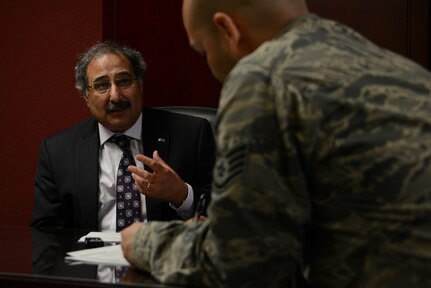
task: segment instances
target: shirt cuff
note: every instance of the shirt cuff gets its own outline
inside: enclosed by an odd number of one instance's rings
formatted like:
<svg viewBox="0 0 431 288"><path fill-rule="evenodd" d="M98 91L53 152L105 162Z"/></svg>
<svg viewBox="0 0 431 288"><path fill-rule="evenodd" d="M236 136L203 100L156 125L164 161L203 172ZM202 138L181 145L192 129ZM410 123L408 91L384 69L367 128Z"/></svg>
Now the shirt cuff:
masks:
<svg viewBox="0 0 431 288"><path fill-rule="evenodd" d="M176 211L179 216L184 220L191 218L193 215L193 202L194 200L193 189L190 185L186 183L187 187L187 196L186 198L180 207L176 207L171 203L169 203L171 207L172 208Z"/></svg>

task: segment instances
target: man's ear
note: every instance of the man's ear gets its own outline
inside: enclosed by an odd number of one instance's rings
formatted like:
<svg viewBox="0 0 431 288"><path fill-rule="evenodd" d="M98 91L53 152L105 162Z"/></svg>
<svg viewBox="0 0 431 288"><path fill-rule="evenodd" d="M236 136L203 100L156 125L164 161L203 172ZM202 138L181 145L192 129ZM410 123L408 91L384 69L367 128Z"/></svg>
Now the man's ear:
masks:
<svg viewBox="0 0 431 288"><path fill-rule="evenodd" d="M243 40L242 37L241 32L237 24L231 16L225 13L221 12L216 12L213 17L213 21L218 30L228 43L230 51L235 58L240 58L243 56L241 50L240 41Z"/></svg>
<svg viewBox="0 0 431 288"><path fill-rule="evenodd" d="M82 97L86 103L87 107L88 105L88 91L86 91L84 95Z"/></svg>

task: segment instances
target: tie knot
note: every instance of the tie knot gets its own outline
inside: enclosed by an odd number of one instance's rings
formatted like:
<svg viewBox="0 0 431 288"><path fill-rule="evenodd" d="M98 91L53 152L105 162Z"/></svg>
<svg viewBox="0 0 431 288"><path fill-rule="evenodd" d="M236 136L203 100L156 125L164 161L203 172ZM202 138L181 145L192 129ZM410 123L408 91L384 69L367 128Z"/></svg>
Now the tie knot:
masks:
<svg viewBox="0 0 431 288"><path fill-rule="evenodd" d="M122 151L130 151L130 143L131 137L124 135L115 135L108 139L110 140L107 141L114 143L120 147Z"/></svg>

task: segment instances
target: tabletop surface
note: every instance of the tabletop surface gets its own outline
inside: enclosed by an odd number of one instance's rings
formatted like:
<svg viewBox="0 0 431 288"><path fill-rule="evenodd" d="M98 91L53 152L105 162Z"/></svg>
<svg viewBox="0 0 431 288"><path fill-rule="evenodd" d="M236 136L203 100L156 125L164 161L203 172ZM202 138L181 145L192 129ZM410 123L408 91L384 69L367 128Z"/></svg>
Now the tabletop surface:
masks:
<svg viewBox="0 0 431 288"><path fill-rule="evenodd" d="M27 287L50 287L56 287L60 284L64 287L160 287L174 287L160 284L147 274L133 268L125 268L103 265L91 265L71 263L64 259L67 252L86 249L85 244L77 242L80 237L87 234L89 230L40 230L28 227L0 226L0 267L0 287L19 287L25 283Z"/></svg>

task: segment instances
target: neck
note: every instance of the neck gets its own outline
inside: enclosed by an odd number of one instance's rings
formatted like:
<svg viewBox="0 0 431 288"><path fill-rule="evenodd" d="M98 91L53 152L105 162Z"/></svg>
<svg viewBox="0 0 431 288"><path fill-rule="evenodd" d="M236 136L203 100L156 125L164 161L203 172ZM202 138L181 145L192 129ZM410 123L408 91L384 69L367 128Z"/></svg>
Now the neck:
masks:
<svg viewBox="0 0 431 288"><path fill-rule="evenodd" d="M271 8L265 7L255 7L249 11L244 10L238 18L240 25L242 25L245 38L244 53L245 55L252 52L263 43L272 39L278 35L291 21L300 16L309 13L305 2L301 1L295 1L273 1ZM262 5L267 5L264 0ZM257 18L256 12L259 14Z"/></svg>

